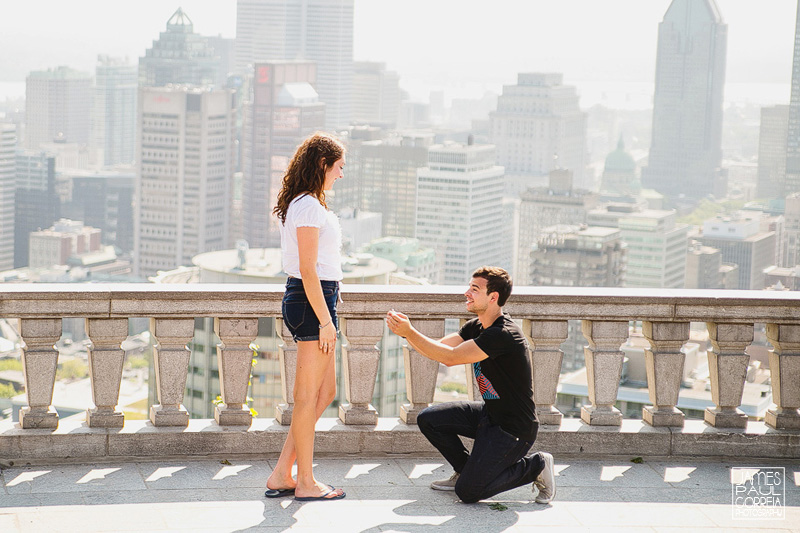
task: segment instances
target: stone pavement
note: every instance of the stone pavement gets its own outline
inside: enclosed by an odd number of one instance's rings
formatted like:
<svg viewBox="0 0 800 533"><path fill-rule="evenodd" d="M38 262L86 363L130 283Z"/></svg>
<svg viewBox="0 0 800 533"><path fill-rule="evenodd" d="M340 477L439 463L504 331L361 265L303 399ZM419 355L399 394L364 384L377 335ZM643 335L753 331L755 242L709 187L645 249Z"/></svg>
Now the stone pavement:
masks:
<svg viewBox="0 0 800 533"><path fill-rule="evenodd" d="M644 459L644 463L632 463L629 458L601 460L556 457L558 493L552 505L534 504L529 485L476 504L461 504L453 494L429 490L429 481L450 475L440 458L399 457L359 458L318 458L317 478L347 490L348 497L342 501L299 503L290 498L266 500L263 496L264 484L275 460L162 460L155 462L13 466L2 469L0 497L0 532L128 532L341 531L366 532L389 531L485 532L522 531L696 532L767 531L800 532L800 466L797 462L753 461L745 464L684 459ZM778 520L733 519L731 467L783 466L785 470L785 518Z"/></svg>

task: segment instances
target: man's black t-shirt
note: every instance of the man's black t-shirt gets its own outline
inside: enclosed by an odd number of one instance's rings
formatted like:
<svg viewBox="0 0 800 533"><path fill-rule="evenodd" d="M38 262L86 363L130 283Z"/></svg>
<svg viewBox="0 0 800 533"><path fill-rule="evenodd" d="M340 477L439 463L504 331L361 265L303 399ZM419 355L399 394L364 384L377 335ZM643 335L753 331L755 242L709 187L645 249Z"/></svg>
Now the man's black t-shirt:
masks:
<svg viewBox="0 0 800 533"><path fill-rule="evenodd" d="M531 366L527 351L527 342L521 330L507 314L502 314L490 327L485 329L477 318L468 321L459 331L459 336L466 341L474 340L476 344L489 358L472 364L480 391L487 408L490 420L509 433L524 440L533 440L538 426L533 399Z"/></svg>

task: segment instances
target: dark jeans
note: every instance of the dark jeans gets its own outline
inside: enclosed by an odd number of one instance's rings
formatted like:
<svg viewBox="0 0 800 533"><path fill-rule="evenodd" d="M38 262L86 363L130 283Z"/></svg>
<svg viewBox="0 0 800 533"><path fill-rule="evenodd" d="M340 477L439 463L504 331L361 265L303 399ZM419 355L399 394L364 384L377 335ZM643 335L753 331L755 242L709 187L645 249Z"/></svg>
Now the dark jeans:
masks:
<svg viewBox="0 0 800 533"><path fill-rule="evenodd" d="M456 494L464 503L472 503L531 482L544 470L544 461L538 453L527 455L535 439L528 441L515 437L490 421L483 402L451 402L428 407L419 413L417 422L421 431L460 475L455 487ZM474 439L472 451L468 453L459 436Z"/></svg>

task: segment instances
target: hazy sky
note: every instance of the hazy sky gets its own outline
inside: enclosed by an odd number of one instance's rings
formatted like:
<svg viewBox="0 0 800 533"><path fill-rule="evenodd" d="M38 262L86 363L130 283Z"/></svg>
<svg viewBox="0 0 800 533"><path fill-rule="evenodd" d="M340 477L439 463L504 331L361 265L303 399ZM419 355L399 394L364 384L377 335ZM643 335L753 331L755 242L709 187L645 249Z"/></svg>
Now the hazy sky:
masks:
<svg viewBox="0 0 800 533"><path fill-rule="evenodd" d="M355 59L386 61L388 68L399 71L402 84L413 90L424 83L475 92L515 81L518 71L562 71L567 82L652 82L654 77L657 28L671 0L431 0L355 0ZM137 60L165 28L166 21L179 5L192 18L197 33L235 37L236 0L0 0L0 81L23 81L27 72L63 64L92 72L98 52ZM797 0L716 0L729 30L727 82L788 84L790 80Z"/></svg>

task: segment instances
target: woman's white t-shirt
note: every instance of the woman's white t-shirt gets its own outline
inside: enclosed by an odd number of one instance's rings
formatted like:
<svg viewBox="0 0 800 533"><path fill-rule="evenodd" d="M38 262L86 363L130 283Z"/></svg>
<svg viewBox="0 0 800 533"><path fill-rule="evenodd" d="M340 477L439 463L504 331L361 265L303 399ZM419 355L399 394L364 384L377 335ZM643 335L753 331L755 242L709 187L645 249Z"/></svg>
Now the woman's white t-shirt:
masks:
<svg viewBox="0 0 800 533"><path fill-rule="evenodd" d="M288 275L297 278L301 278L297 234L297 227L314 227L319 228L319 240L316 270L320 280L340 281L343 277L341 265L341 255L342 235L338 217L333 212L328 210L314 197L308 194L304 194L297 197L291 202L287 210L285 223L279 225L280 229L283 271Z"/></svg>

